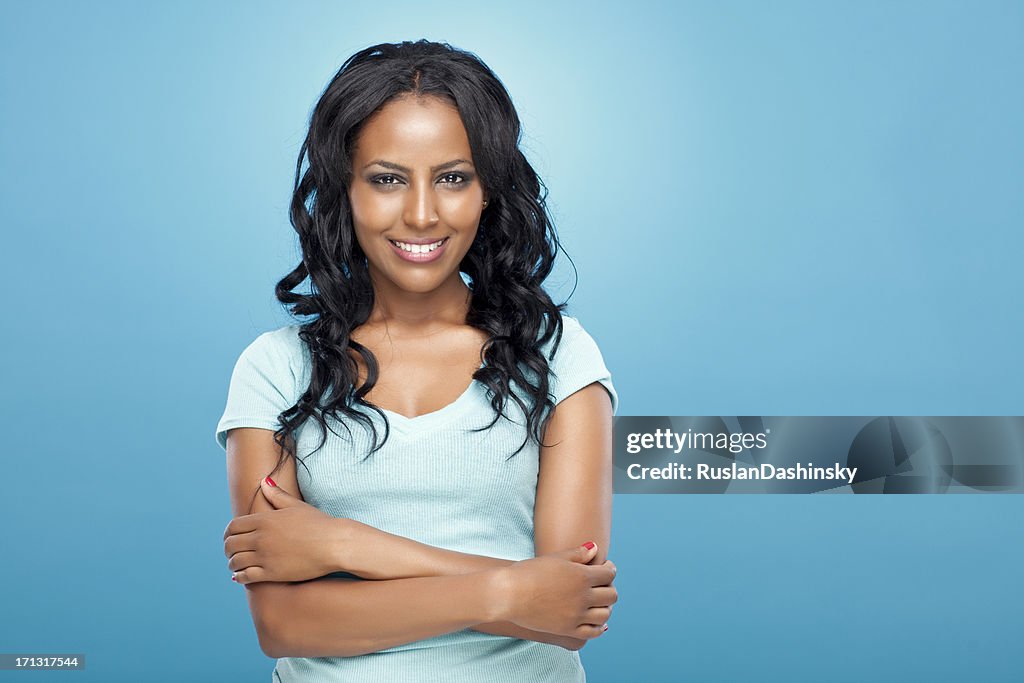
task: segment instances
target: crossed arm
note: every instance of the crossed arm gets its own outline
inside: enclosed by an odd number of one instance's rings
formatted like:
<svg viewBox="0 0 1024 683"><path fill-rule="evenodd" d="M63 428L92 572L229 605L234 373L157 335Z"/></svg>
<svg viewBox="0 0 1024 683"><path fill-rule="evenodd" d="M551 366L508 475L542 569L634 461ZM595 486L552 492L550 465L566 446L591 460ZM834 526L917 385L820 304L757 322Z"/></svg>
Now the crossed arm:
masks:
<svg viewBox="0 0 1024 683"><path fill-rule="evenodd" d="M262 650L270 657L355 656L466 628L494 634L551 643L575 650L602 631L597 625L556 633L509 621L514 605L509 604L514 561L446 550L369 527L353 520L337 519L336 568L371 580L326 578L296 583L260 581L244 585ZM593 383L559 403L549 423L541 452L534 520L535 555L541 556L595 541L598 553L587 564L600 565L605 562L610 534L611 498L611 402L604 388ZM228 433L228 472L233 517L247 515L253 490L277 462L277 451L269 430L240 428ZM273 476L279 488L300 497L294 460L289 459ZM590 589L606 607L594 612L594 621L605 620L616 597L611 586ZM518 620L536 625L555 623L555 615L536 614ZM251 512L265 512L275 508L260 494ZM552 561L546 571L561 571L567 568ZM529 571L517 575L530 581Z"/></svg>

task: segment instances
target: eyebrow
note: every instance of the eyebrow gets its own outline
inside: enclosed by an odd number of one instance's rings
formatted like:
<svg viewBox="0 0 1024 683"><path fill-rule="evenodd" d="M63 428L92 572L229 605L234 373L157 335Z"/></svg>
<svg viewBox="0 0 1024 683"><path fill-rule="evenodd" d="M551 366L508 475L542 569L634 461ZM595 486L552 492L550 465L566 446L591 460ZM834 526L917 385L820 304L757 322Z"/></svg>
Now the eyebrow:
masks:
<svg viewBox="0 0 1024 683"><path fill-rule="evenodd" d="M378 159L366 165L364 169L374 165L378 165L388 169L397 170L410 173L411 169L398 164ZM431 172L435 172L453 167L463 163L472 164L469 160L459 158L430 168Z"/></svg>

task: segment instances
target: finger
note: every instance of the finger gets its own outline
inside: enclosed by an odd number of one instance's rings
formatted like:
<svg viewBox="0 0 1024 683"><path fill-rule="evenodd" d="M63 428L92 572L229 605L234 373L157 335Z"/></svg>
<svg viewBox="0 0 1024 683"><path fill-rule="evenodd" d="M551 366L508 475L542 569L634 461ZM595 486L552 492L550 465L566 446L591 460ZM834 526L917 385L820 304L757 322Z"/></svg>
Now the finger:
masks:
<svg viewBox="0 0 1024 683"><path fill-rule="evenodd" d="M580 557L580 561L585 564L591 562L596 557L598 550L596 543L593 541L588 541L579 547Z"/></svg>
<svg viewBox="0 0 1024 683"><path fill-rule="evenodd" d="M256 529L259 521L258 516L263 513L255 513L255 514L240 516L231 520L225 529L223 538L226 540L229 536L237 534L250 532Z"/></svg>
<svg viewBox="0 0 1024 683"><path fill-rule="evenodd" d="M606 629L604 625L598 626L587 624L582 624L575 629L573 635L578 638L591 639L595 638L603 634Z"/></svg>
<svg viewBox="0 0 1024 683"><path fill-rule="evenodd" d="M287 490L278 486L275 482L271 484L272 480L269 476L261 480L261 490L265 499L273 505L275 509L305 505L308 504Z"/></svg>
<svg viewBox="0 0 1024 683"><path fill-rule="evenodd" d="M590 599L590 606L597 607L609 606L615 604L618 600L618 590L612 586L600 586L602 587L591 588Z"/></svg>
<svg viewBox="0 0 1024 683"><path fill-rule="evenodd" d="M602 626L610 619L612 609L609 607L591 607L584 614L584 623L591 625Z"/></svg>
<svg viewBox="0 0 1024 683"><path fill-rule="evenodd" d="M236 553L248 550L255 550L255 534L251 532L244 534L237 534L227 537L224 543L224 552L226 557L230 557Z"/></svg>
<svg viewBox="0 0 1024 683"><path fill-rule="evenodd" d="M258 562L257 553L252 551L247 551L234 554L229 560L228 565L229 570L236 572L247 569L252 566L258 566Z"/></svg>
<svg viewBox="0 0 1024 683"><path fill-rule="evenodd" d="M591 581L591 586L607 586L611 584L615 577L616 573L614 566L609 562L602 563L602 565L587 567Z"/></svg>
<svg viewBox="0 0 1024 683"><path fill-rule="evenodd" d="M276 486L276 483L271 483L273 480L268 476L261 480L260 487L265 500L271 504L276 509L280 508L283 504L283 498L281 489Z"/></svg>
<svg viewBox="0 0 1024 683"><path fill-rule="evenodd" d="M266 578L266 574L263 568L258 566L253 566L234 573L233 578L237 583L244 584L249 584L267 580Z"/></svg>
<svg viewBox="0 0 1024 683"><path fill-rule="evenodd" d="M597 548L595 542L589 541L586 543L549 554L574 562L582 564L587 564L597 554Z"/></svg>

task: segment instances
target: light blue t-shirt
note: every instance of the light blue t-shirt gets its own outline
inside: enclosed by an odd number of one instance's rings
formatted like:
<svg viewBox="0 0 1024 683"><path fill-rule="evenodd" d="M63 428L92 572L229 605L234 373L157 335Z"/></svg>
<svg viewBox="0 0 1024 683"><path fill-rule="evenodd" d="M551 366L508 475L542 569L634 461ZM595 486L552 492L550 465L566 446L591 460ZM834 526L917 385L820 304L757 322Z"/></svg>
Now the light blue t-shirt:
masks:
<svg viewBox="0 0 1024 683"><path fill-rule="evenodd" d="M512 456L526 436L524 412L510 399L505 410L511 420L500 418L491 429L480 432L467 431L489 424L494 416L484 384L474 380L458 399L437 411L411 418L385 410L391 429L386 445L367 457L372 436L361 423L350 421L351 436L330 417L325 445L314 453L322 434L311 418L295 434L298 453L307 466L297 465L298 482L304 500L333 516L354 519L382 530L450 550L515 560L534 557L533 516L540 451L534 441ZM272 679L280 683L348 683L444 681L448 683L578 683L586 680L578 652L547 644L466 629L354 657L280 658ZM227 430L238 427L280 428L276 416L295 404L310 382L310 359L307 347L298 336L298 324L261 334L241 354L232 373L225 410L216 427L216 441L225 449ZM616 411L619 400L597 345L574 317L563 315L564 334L551 365L551 393L555 404L595 381L606 387ZM383 438L384 424L372 410L368 413ZM553 341L541 348L547 358Z"/></svg>

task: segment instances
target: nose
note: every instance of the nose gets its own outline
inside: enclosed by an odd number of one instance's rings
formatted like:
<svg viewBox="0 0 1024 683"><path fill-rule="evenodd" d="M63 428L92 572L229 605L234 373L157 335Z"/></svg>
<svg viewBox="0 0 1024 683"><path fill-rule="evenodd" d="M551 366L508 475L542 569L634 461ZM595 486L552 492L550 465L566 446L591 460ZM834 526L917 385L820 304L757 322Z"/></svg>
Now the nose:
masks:
<svg viewBox="0 0 1024 683"><path fill-rule="evenodd" d="M436 210L433 184L429 183L415 183L408 194L403 217L406 224L418 230L429 229L438 223L439 219Z"/></svg>

